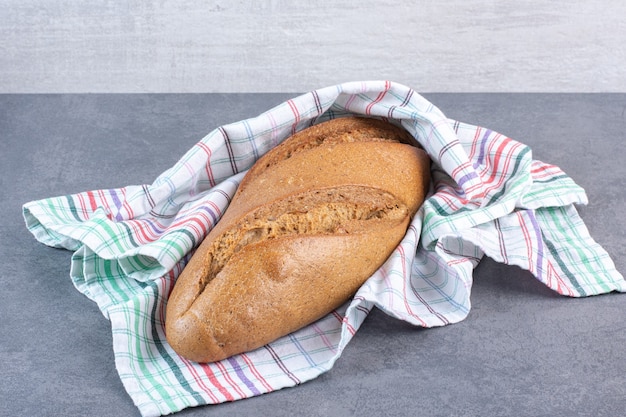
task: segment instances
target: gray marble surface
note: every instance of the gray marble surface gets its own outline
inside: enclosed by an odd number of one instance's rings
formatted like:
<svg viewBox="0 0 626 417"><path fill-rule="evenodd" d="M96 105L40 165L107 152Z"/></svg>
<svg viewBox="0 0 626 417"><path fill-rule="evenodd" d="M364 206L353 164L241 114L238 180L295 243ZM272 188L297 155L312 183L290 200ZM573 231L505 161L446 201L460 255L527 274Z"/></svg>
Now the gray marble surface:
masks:
<svg viewBox="0 0 626 417"><path fill-rule="evenodd" d="M106 95L0 95L0 263L0 416L131 416L139 414L124 390L115 369L109 324L93 303L75 290L69 278L70 253L38 244L24 226L20 205L31 200L94 189L151 182L206 133L222 124L257 115L294 94ZM621 416L626 408L626 294L612 294L576 300L556 295L518 268L500 265L486 258L476 269L472 298L473 307L466 321L438 329L417 329L374 310L330 372L302 385L242 401L184 410L179 415L437 416ZM428 98L452 118L490 128L532 146L534 157L560 166L587 190L591 204L579 209L593 237L607 249L622 274L626 273L625 219L626 135L626 94L427 94Z"/></svg>

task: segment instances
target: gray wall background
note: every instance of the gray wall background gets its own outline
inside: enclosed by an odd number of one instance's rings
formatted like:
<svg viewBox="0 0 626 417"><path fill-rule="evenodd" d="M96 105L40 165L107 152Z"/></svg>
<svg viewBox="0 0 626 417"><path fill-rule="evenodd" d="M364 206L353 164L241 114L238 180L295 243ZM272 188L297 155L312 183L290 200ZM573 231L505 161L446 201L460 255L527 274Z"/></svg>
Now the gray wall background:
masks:
<svg viewBox="0 0 626 417"><path fill-rule="evenodd" d="M341 82L368 79L391 79L425 92L626 92L626 0L539 1L421 0L281 1L139 0L117 1L42 0L0 0L0 93L171 92L300 92Z"/></svg>

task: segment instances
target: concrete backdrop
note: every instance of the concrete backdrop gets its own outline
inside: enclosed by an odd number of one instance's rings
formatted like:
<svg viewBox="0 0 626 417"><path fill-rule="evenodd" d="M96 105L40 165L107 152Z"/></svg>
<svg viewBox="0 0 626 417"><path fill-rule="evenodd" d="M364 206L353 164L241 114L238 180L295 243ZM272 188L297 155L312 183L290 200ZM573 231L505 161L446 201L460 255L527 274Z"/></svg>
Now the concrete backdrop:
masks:
<svg viewBox="0 0 626 417"><path fill-rule="evenodd" d="M389 79L406 84L422 92L626 92L626 0L543 1L539 0L500 1L492 0L411 1L407 0L289 1L134 0L118 1L40 0L0 0L0 93L141 92L300 92L344 81L371 79Z"/></svg>

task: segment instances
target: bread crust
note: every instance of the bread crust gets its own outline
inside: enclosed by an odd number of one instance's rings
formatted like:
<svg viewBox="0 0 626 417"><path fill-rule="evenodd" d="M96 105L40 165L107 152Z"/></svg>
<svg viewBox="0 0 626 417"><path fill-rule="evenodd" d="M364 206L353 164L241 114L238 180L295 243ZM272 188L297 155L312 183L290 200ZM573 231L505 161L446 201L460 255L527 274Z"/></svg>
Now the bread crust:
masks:
<svg viewBox="0 0 626 417"><path fill-rule="evenodd" d="M246 175L224 216L203 241L179 277L168 301L166 316L166 337L173 349L187 359L199 362L211 362L258 348L319 319L347 301L357 290L386 260L405 234L410 220L424 200L429 184L430 160L424 151L408 144L411 138L404 130L380 120L351 117L323 123L297 133L259 159Z"/></svg>

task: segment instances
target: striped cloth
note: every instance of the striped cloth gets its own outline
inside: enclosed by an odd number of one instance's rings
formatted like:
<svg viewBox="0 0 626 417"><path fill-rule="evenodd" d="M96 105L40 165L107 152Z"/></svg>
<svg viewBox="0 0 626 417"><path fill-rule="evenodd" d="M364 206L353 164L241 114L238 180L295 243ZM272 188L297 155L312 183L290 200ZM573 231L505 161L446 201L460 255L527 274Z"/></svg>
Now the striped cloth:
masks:
<svg viewBox="0 0 626 417"><path fill-rule="evenodd" d="M111 321L117 370L128 393L144 417L169 414L188 407L235 400L295 385L311 379L330 369L373 307L420 327L440 326L461 321L469 314L473 270L484 255L529 270L537 279L560 294L576 297L626 290L626 283L607 254L591 237L573 205L587 203L585 192L558 167L533 160L529 147L490 130L448 119L441 111L411 89L390 81L345 83L300 95L254 118L219 127L198 142L178 162L149 185L91 191L26 203L22 211L28 228L41 243L74 251L69 274L78 290L97 303L103 314ZM192 363L176 355L166 342L163 323L167 299L176 279L195 248L224 212L246 170L261 156L292 133L313 124L352 113L395 120L415 136L433 160L433 187L429 197L414 219L400 245L382 267L360 289L353 300L317 322L257 350L209 364Z"/></svg>

